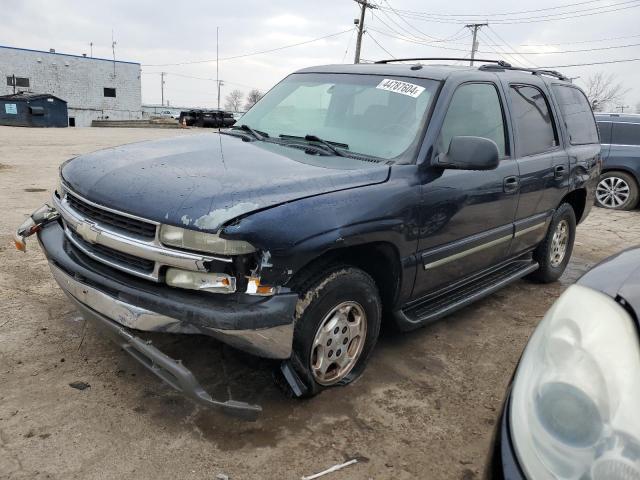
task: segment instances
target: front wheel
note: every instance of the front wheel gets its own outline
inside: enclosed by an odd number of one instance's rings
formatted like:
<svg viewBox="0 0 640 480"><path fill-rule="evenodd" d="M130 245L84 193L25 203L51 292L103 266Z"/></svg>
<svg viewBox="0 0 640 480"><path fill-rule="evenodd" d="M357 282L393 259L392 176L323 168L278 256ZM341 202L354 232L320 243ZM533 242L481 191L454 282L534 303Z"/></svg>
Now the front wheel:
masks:
<svg viewBox="0 0 640 480"><path fill-rule="evenodd" d="M575 239L576 227L576 219L574 210L569 204L563 203L556 211L553 217L545 238L539 246L534 250L533 259L539 263L539 269L529 275L530 279L543 283L550 283L558 280L566 268L571 256Z"/></svg>
<svg viewBox="0 0 640 480"><path fill-rule="evenodd" d="M294 367L308 388L308 396L315 395L327 387L347 384L358 378L362 373L379 335L381 319L381 303L377 286L371 277L362 270L352 267L343 266L335 268L311 281L304 288L296 309L296 320L293 343Z"/></svg>

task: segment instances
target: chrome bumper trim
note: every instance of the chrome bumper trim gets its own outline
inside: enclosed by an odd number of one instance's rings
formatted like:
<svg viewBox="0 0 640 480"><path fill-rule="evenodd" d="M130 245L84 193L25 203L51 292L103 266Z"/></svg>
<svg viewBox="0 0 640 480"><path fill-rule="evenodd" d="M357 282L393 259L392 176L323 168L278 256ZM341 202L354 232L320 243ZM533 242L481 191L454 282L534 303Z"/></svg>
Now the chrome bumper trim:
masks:
<svg viewBox="0 0 640 480"><path fill-rule="evenodd" d="M65 223L65 234L73 244L88 255L101 262L106 263L112 267L143 278L159 282L160 267L167 266L188 270L204 272L208 271L204 263L215 261L229 263L233 262L231 258L196 254L173 249L161 245L157 238L151 241L147 241L127 236L87 219L72 208L65 199L61 199L54 195L53 202L56 209L62 217ZM117 251L155 262L153 272L143 272L119 263L107 260L94 253L90 253L75 241L68 229L70 228L87 242L101 245ZM67 195L75 195L68 192Z"/></svg>
<svg viewBox="0 0 640 480"><path fill-rule="evenodd" d="M266 358L281 359L288 359L291 355L293 336L294 323L263 329L247 330L232 330L198 327L158 313L123 302L95 288L78 281L50 262L49 266L56 281L65 293L75 300L123 326L137 330L174 333L198 333L208 335L244 351Z"/></svg>

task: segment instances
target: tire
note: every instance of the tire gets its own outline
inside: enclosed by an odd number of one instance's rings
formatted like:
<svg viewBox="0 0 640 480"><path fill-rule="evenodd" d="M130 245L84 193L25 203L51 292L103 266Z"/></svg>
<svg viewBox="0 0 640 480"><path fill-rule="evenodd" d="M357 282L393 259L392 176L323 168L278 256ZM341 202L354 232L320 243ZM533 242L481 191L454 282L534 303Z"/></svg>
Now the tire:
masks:
<svg viewBox="0 0 640 480"><path fill-rule="evenodd" d="M568 203L562 203L553 216L553 217L546 235L541 244L534 250L533 259L539 263L539 269L528 276L529 279L541 283L550 283L556 281L563 273L570 259L572 252L575 239L576 225L576 219L574 210ZM566 240L563 244L564 248L561 253L558 251L563 235L562 230L566 236ZM559 235L555 241L553 237ZM562 254L560 259L559 253Z"/></svg>
<svg viewBox="0 0 640 480"><path fill-rule="evenodd" d="M639 187L634 177L624 172L618 171L610 171L601 175L596 190L596 205L605 208L619 210L634 210L638 204L639 194Z"/></svg>
<svg viewBox="0 0 640 480"><path fill-rule="evenodd" d="M292 364L301 379L308 388L305 396L310 397L319 394L324 388L349 384L354 381L362 374L379 335L381 320L381 301L377 286L371 277L362 270L348 266L335 266L312 278L301 289L300 298L296 307L296 319L293 342ZM320 371L324 365L328 367L324 376ZM335 325L329 330L325 329L331 324ZM335 362L345 363L344 367Z"/></svg>

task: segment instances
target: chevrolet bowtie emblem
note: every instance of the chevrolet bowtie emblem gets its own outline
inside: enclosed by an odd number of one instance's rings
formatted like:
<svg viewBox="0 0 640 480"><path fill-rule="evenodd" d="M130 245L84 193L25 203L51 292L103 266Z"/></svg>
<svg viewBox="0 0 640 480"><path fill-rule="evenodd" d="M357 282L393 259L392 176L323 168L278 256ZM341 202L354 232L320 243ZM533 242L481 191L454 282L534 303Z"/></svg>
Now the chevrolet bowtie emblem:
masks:
<svg viewBox="0 0 640 480"><path fill-rule="evenodd" d="M82 238L88 242L92 243L96 243L100 233L99 231L95 230L93 225L88 223L78 223L77 228L76 226L76 231Z"/></svg>

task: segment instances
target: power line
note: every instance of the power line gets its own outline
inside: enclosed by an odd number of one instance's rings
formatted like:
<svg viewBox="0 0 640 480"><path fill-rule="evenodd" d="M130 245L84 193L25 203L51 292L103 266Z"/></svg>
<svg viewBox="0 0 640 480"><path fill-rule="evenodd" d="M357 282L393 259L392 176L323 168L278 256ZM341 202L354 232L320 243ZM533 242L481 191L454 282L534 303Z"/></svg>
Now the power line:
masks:
<svg viewBox="0 0 640 480"><path fill-rule="evenodd" d="M427 38L435 39L436 38L432 36L425 33L418 29L410 23L392 7L388 0L383 0L393 12L394 13L405 23L412 29L419 33L418 34ZM386 12L382 12L385 14L386 16Z"/></svg>
<svg viewBox="0 0 640 480"><path fill-rule="evenodd" d="M340 63L344 63L345 59L349 49L351 42L352 41L354 32L358 29L354 27L352 30L352 34L350 35L348 43L343 56L342 58L342 62Z"/></svg>
<svg viewBox="0 0 640 480"><path fill-rule="evenodd" d="M605 61L586 63L573 64L563 65L557 65L541 67L546 69L557 68L563 68L583 66L601 65L606 64L624 63L631 62L640 61L640 58L630 58L632 59L627 59L615 60Z"/></svg>
<svg viewBox="0 0 640 480"><path fill-rule="evenodd" d="M541 44L521 44L520 46L530 47L543 46L549 46L568 45L575 44L596 43L603 42L640 37L640 33L635 35L632 35L606 38L602 39L586 40L566 42L553 43Z"/></svg>
<svg viewBox="0 0 640 480"><path fill-rule="evenodd" d="M499 33L490 26L488 26L488 29L491 33L491 35L495 35L499 41L503 42L504 45L512 52L519 56L520 59L523 60L525 65L528 63L535 67L539 67L535 63L521 55L517 54L516 49L500 36ZM494 37L489 35L488 31L487 34L493 41L495 41Z"/></svg>
<svg viewBox="0 0 640 480"><path fill-rule="evenodd" d="M498 19L488 19L494 24L519 24L534 23L573 19L583 17L615 12L640 7L636 0L628 0L619 3L596 7L589 9L561 12L556 14L537 16L516 18ZM407 17L417 20L434 23L453 24L464 24L469 22L461 19L451 19L435 16L433 14L415 15L407 14ZM619 8L610 8L612 7L621 7ZM633 3L633 5L628 4Z"/></svg>
<svg viewBox="0 0 640 480"><path fill-rule="evenodd" d="M352 31L349 29L343 31L319 37L306 41L265 50L232 56L219 58L218 61L224 61L258 55L269 53L281 50L295 47L311 43L328 38L335 37ZM154 67L175 66L196 64L216 62L216 59L204 60L183 62L160 64L144 64L141 66L150 67Z"/></svg>
<svg viewBox="0 0 640 480"><path fill-rule="evenodd" d="M491 13L473 14L455 14L443 13L441 14L407 10L397 9L398 12L423 15L445 16L456 17L462 17L466 18L471 17L480 17L484 18L494 16L503 16L525 14L558 9L562 9L568 7L601 2L603 0L591 0L557 6L538 9L510 12Z"/></svg>
<svg viewBox="0 0 640 480"><path fill-rule="evenodd" d="M384 47L379 43L371 33L367 31L367 35L373 40L376 45L391 57L394 59L398 57L395 56L391 53Z"/></svg>

